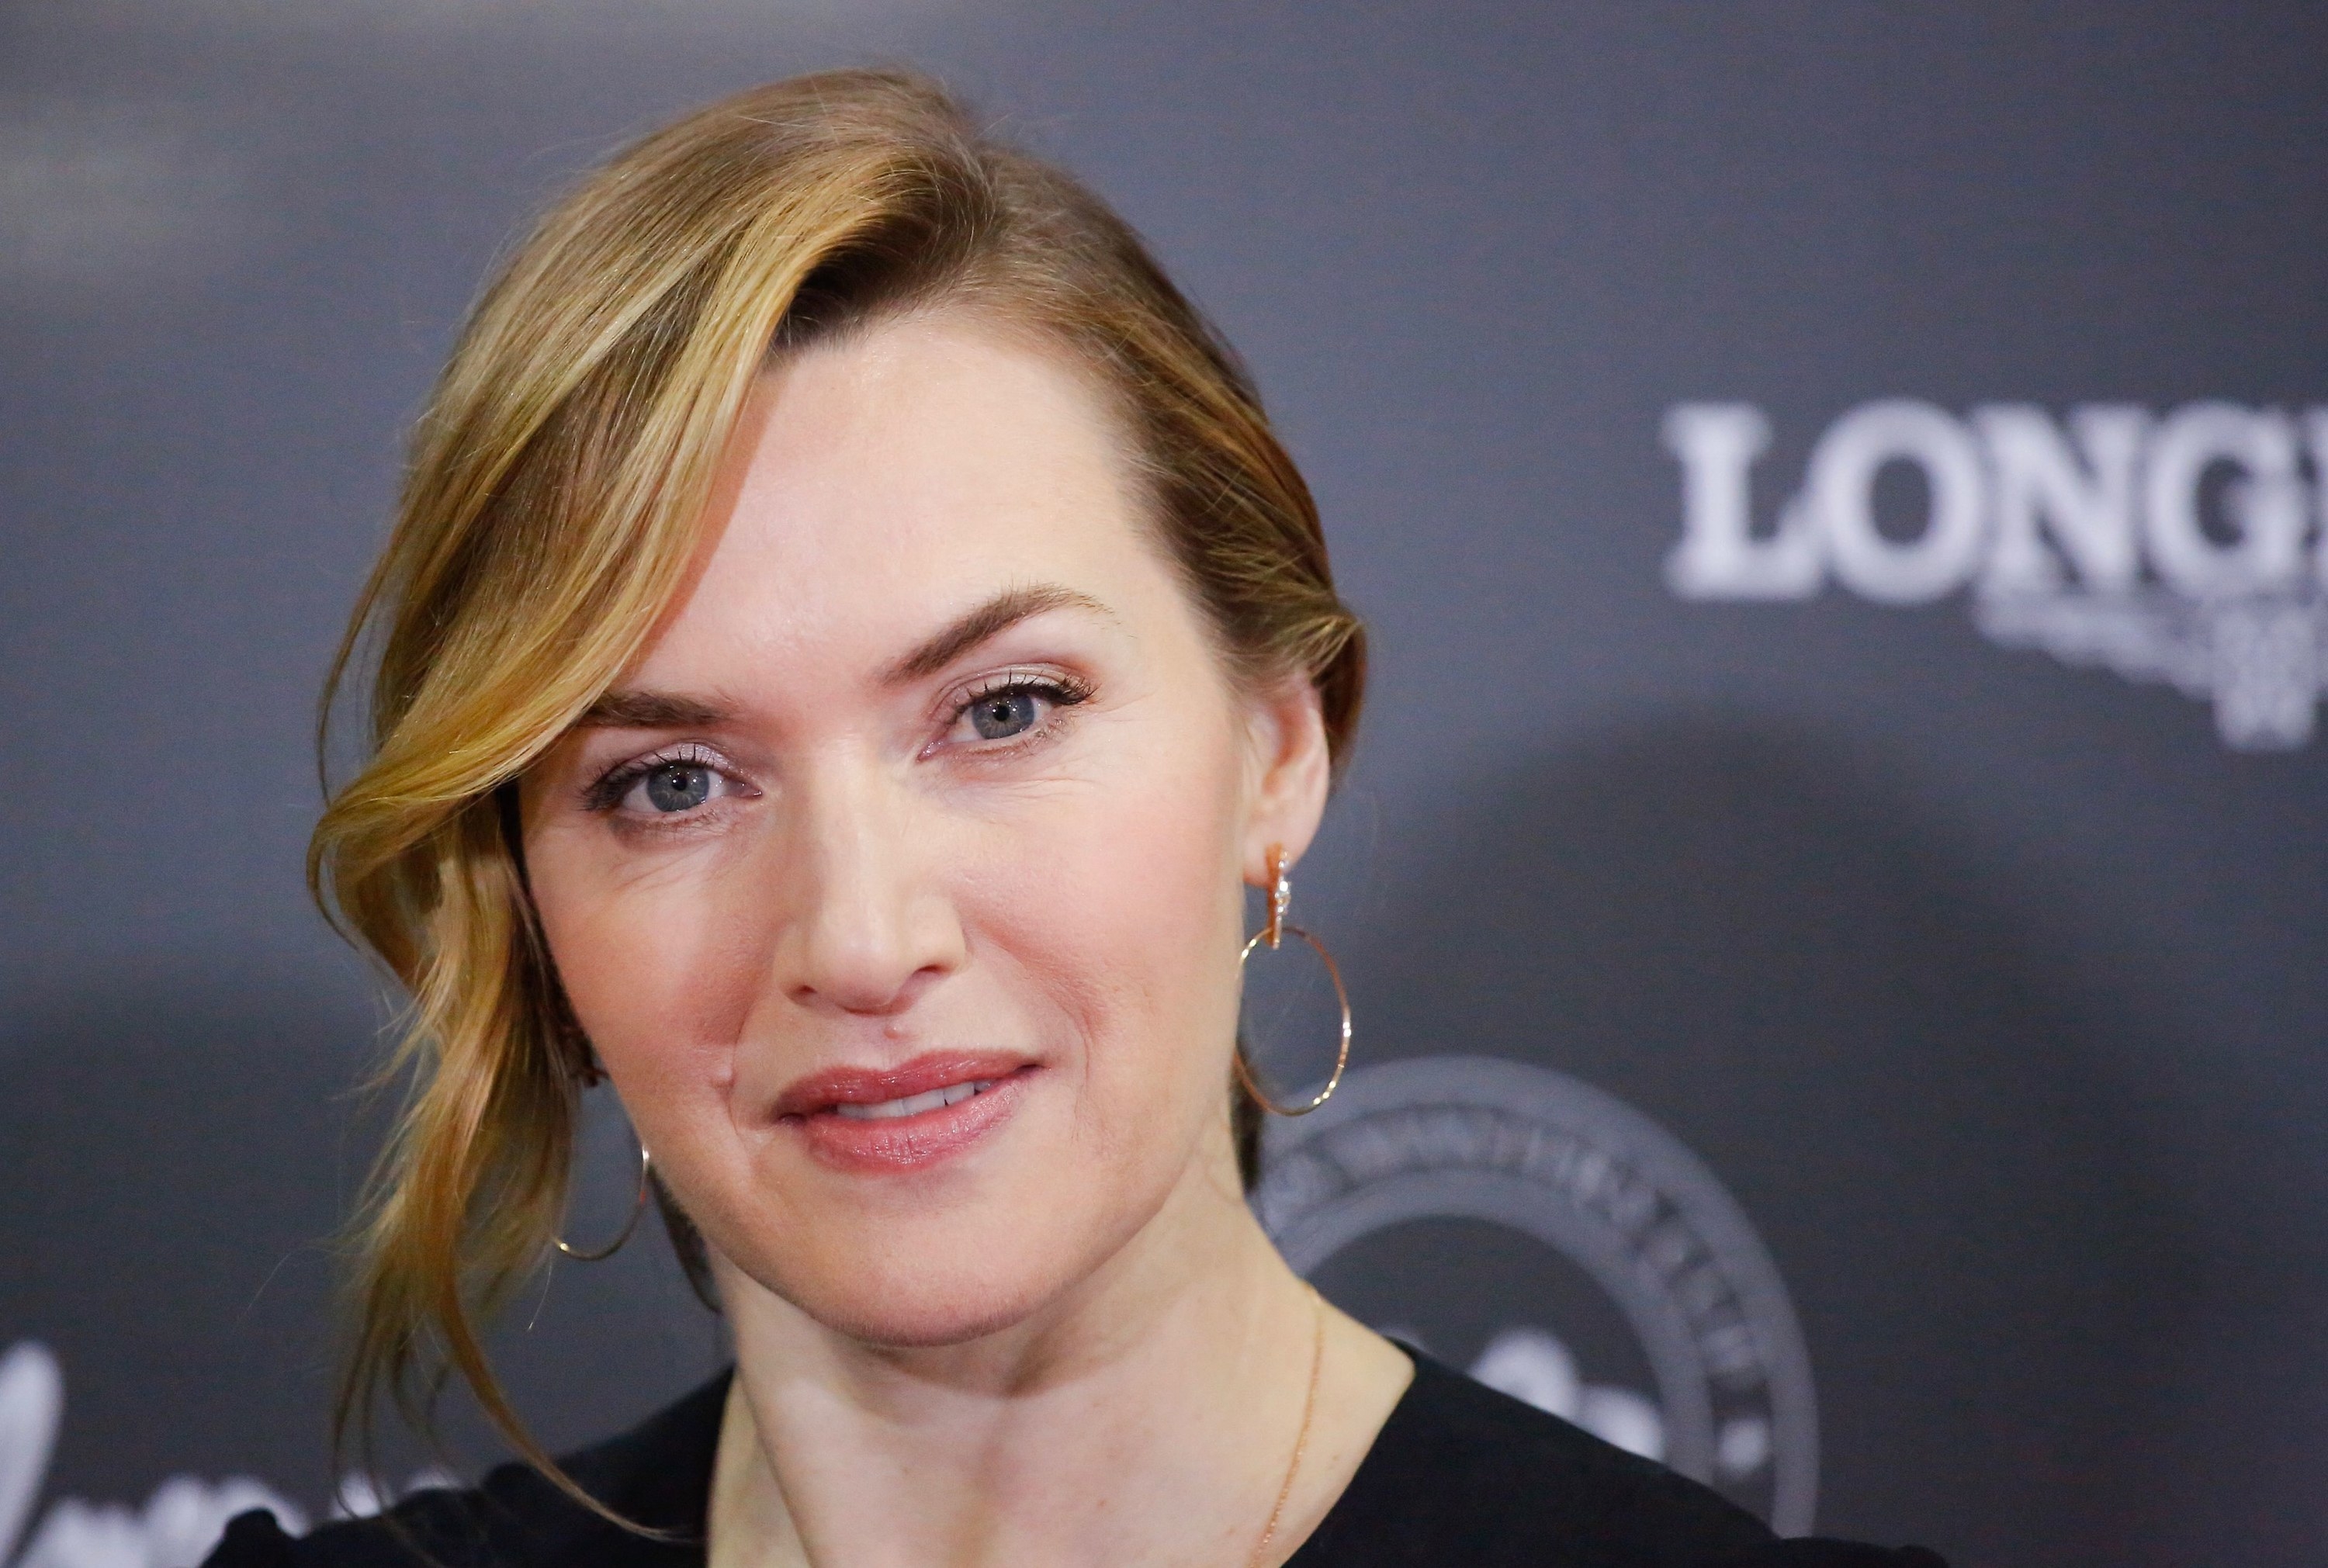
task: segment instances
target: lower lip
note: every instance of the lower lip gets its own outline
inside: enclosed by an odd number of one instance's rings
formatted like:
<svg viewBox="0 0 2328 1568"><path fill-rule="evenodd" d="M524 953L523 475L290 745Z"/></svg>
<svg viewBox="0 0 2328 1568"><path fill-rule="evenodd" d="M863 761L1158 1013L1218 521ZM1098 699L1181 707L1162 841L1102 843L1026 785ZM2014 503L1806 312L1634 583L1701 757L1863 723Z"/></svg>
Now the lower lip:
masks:
<svg viewBox="0 0 2328 1568"><path fill-rule="evenodd" d="M1035 1068L1028 1066L994 1082L989 1088L965 1100L905 1117L866 1119L845 1117L831 1110L785 1119L784 1124L797 1131L812 1157L830 1169L854 1173L902 1173L925 1169L960 1155L1006 1122L1019 1105Z"/></svg>

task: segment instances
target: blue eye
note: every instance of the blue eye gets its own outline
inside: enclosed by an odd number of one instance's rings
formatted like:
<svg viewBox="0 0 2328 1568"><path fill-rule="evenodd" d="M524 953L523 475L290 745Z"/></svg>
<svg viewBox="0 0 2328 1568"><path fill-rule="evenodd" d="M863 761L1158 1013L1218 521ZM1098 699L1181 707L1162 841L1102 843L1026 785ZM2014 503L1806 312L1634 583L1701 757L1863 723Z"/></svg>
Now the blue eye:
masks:
<svg viewBox="0 0 2328 1568"><path fill-rule="evenodd" d="M700 764L676 762L659 765L651 769L641 781L647 803L657 812L672 813L691 810L704 803L711 796L712 771Z"/></svg>
<svg viewBox="0 0 2328 1568"><path fill-rule="evenodd" d="M1017 755L1018 747L999 743L1020 741L1028 746L1047 742L1056 729L1061 714L1092 696L1092 687L1074 677L1018 671L1003 672L951 702L945 734L951 745L964 748L963 755L996 757Z"/></svg>
<svg viewBox="0 0 2328 1568"><path fill-rule="evenodd" d="M1037 699L1033 690L1023 687L1007 689L981 697L971 705L968 715L979 737L988 740L1005 739L1022 733L1032 727L1038 719Z"/></svg>

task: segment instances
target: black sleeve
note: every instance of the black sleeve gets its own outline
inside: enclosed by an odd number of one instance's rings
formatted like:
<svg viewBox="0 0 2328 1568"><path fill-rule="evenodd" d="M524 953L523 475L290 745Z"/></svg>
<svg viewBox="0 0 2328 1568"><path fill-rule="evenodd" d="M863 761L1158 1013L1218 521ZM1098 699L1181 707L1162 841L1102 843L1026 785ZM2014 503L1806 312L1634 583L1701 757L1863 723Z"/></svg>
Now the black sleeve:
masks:
<svg viewBox="0 0 2328 1568"><path fill-rule="evenodd" d="M1776 1541L1721 1560L1719 1568L1948 1568L1942 1558L1926 1549L1910 1546L1895 1550L1837 1540L1805 1537Z"/></svg>
<svg viewBox="0 0 2328 1568"><path fill-rule="evenodd" d="M488 1568L532 1561L507 1540L511 1525L478 1495L433 1488L404 1499L389 1515L326 1521L299 1538L287 1535L271 1511L253 1510L235 1516L202 1568ZM587 1554L571 1557L573 1562L596 1563L599 1558Z"/></svg>
<svg viewBox="0 0 2328 1568"><path fill-rule="evenodd" d="M231 1518L221 1539L202 1563L202 1568L290 1568L292 1542L272 1512L262 1508L247 1511Z"/></svg>

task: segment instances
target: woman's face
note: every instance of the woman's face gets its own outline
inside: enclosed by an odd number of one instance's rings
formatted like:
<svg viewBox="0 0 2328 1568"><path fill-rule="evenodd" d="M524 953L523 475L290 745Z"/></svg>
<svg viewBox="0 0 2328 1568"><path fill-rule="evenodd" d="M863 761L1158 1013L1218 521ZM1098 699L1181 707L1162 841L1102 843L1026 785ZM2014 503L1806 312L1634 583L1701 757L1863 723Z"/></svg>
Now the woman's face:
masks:
<svg viewBox="0 0 2328 1568"><path fill-rule="evenodd" d="M1023 1320L1088 1275L1170 1204L1235 1201L1225 1122L1245 881L1260 882L1269 844L1303 850L1323 807L1327 759L1313 692L1299 679L1256 695L1236 686L1145 517L1121 437L1101 399L1065 362L962 317L912 316L796 357L765 379L728 453L700 568L638 662L526 781L526 859L542 923L569 999L666 1183L729 1263L831 1328L879 1344L948 1344Z"/></svg>

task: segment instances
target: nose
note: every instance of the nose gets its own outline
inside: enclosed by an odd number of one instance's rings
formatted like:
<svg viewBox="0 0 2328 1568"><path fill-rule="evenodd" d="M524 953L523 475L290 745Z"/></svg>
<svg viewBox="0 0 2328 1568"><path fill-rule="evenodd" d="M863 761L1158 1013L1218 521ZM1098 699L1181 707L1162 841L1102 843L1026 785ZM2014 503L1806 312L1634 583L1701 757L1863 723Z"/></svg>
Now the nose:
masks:
<svg viewBox="0 0 2328 1568"><path fill-rule="evenodd" d="M938 875L943 859L934 824L919 820L906 790L882 777L879 768L837 765L800 784L784 851L792 865L793 895L774 955L775 981L790 1001L814 1010L880 1018L903 1012L932 984L961 965L965 947L961 924Z"/></svg>

